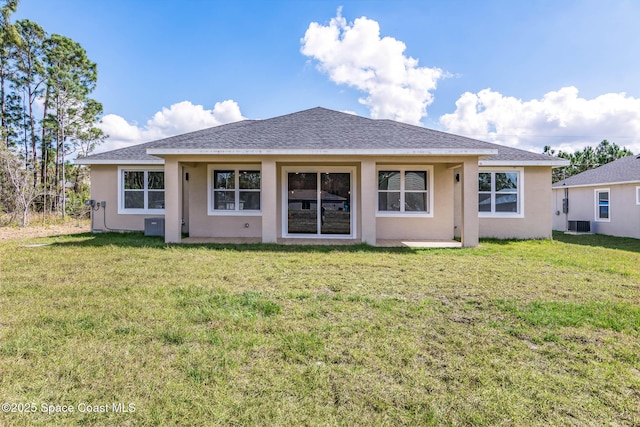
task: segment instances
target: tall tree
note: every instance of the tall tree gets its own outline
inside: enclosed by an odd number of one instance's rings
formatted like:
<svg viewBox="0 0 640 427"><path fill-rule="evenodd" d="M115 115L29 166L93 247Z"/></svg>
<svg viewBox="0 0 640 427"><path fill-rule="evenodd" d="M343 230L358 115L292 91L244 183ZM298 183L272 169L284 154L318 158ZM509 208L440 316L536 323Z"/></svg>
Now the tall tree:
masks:
<svg viewBox="0 0 640 427"><path fill-rule="evenodd" d="M78 157L85 157L91 153L97 146L104 141L107 136L101 129L96 126L99 121L103 111L102 104L92 99L87 98L80 108L76 110L68 129L71 145L70 150L78 153Z"/></svg>
<svg viewBox="0 0 640 427"><path fill-rule="evenodd" d="M89 101L88 95L94 90L97 80L97 65L89 60L84 49L76 42L66 37L54 33L50 38L45 41L45 49L48 103L47 107L49 127L53 129L56 164L55 173L56 181L60 183L57 189L59 193L63 217L65 213L65 189L66 181L64 163L65 165L65 155L68 149L67 142L68 137L73 134L75 121L83 115L78 113L83 110Z"/></svg>
<svg viewBox="0 0 640 427"><path fill-rule="evenodd" d="M18 42L19 38L15 29L10 20L10 16L17 10L18 0L7 0L0 8L0 120L1 124L0 135L3 145L8 148L10 146L9 139L9 130L8 121L6 113L7 107L7 94L6 87L7 81L11 74L11 58L10 49Z"/></svg>
<svg viewBox="0 0 640 427"><path fill-rule="evenodd" d="M619 158L629 156L634 154L625 147L620 147L615 143L611 143L605 139L596 147L595 152L596 159L599 165L605 164L613 161Z"/></svg>
<svg viewBox="0 0 640 427"><path fill-rule="evenodd" d="M549 146L544 147L543 154L566 159L570 161L570 165L562 168L554 169L552 177L553 183L588 170L596 168L600 166L626 156L633 155L633 153L625 147L621 148L615 143L611 143L605 139L595 148L588 146L581 150L577 150L573 153L568 153L561 150L557 153Z"/></svg>
<svg viewBox="0 0 640 427"><path fill-rule="evenodd" d="M4 147L0 147L0 189L3 197L7 197L12 205L14 215L19 214L21 218L20 225L25 227L28 223L28 215L33 203L40 193L39 189L33 185L33 175L25 168L23 168L17 158Z"/></svg>
<svg viewBox="0 0 640 427"><path fill-rule="evenodd" d="M10 21L10 17L17 9L18 4L20 0L5 0L3 5L0 8L0 28L5 29L10 33L13 31L7 28L11 27ZM15 33L13 37L15 39Z"/></svg>
<svg viewBox="0 0 640 427"><path fill-rule="evenodd" d="M596 156L595 150L590 146L586 146L583 150L579 150L574 153L575 159L572 165L572 175L580 173L590 169L593 169L599 166Z"/></svg>
<svg viewBox="0 0 640 427"><path fill-rule="evenodd" d="M26 159L29 166L33 169L35 186L38 172L38 137L36 131L36 120L34 110L35 101L42 95L42 88L44 80L44 69L42 64L43 44L46 37L43 28L36 23L28 20L16 21L15 27L20 41L16 44L14 53L15 69L12 79L16 87L22 90L24 98L25 109L24 114L26 118L25 130L28 135L30 151L30 156Z"/></svg>
<svg viewBox="0 0 640 427"><path fill-rule="evenodd" d="M85 50L77 43L66 37L55 34L48 36L44 29L36 23L25 19L12 24L10 17L17 7L18 0L0 0L0 145L3 162L0 171L0 211L9 206L21 210L23 217L36 199L43 207L43 216L48 210L58 209L64 216L67 191L66 171L72 171L76 178L74 200L79 201L85 194L86 190L81 184L84 171L66 164L66 158L71 152L86 155L106 137L96 125L102 112L102 105L89 97L97 83L97 65L89 60ZM24 182L32 186L32 191L25 191ZM39 104L43 115L36 118Z"/></svg>

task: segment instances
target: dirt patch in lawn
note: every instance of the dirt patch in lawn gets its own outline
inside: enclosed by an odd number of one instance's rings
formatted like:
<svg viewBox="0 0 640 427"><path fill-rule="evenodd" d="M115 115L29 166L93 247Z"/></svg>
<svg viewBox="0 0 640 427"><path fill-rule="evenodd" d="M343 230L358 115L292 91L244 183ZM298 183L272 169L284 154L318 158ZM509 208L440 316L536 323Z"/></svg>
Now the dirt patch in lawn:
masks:
<svg viewBox="0 0 640 427"><path fill-rule="evenodd" d="M41 224L34 224L26 227L6 226L0 227L0 242L18 240L59 235L63 235L84 233L90 231L90 222L87 220L71 220L63 223Z"/></svg>

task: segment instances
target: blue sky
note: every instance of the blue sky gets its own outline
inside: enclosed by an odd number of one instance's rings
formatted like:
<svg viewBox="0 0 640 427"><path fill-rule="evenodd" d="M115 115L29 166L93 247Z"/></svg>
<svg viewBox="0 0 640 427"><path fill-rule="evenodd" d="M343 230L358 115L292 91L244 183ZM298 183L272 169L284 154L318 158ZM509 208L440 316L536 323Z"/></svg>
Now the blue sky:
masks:
<svg viewBox="0 0 640 427"><path fill-rule="evenodd" d="M112 136L104 148L114 148L242 118L267 118L317 106L352 112L367 117L386 117L531 150L540 150L545 145L570 150L607 139L640 152L640 60L639 1L505 1L308 1L22 0L14 19L34 19L50 33L61 33L79 42L98 65L99 81L94 97L104 105L105 117L103 128Z"/></svg>

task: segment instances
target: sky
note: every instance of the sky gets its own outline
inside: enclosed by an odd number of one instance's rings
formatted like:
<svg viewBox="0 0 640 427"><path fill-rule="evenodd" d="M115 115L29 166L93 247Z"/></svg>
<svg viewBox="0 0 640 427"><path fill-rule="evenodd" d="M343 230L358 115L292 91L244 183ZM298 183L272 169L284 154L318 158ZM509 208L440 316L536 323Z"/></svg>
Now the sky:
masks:
<svg viewBox="0 0 640 427"><path fill-rule="evenodd" d="M62 34L80 43L98 67L98 85L92 96L105 106L100 127L110 136L95 152L113 149L248 118L264 119L319 106L373 118L386 118L542 153L544 146L571 152L607 139L640 154L640 2L636 0L424 0L416 1L244 0L22 0L13 19L29 19L40 24L49 33Z"/></svg>

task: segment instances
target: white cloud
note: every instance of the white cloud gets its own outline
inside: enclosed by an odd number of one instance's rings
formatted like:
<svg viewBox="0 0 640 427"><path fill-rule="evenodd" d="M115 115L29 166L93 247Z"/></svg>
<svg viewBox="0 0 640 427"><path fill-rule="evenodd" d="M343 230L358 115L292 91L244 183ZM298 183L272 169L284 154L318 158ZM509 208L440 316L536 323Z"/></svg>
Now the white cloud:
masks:
<svg viewBox="0 0 640 427"><path fill-rule="evenodd" d="M519 148L540 152L545 145L571 152L587 145L596 146L603 138L630 149L635 153L640 152L640 99L628 96L624 93L608 93L592 99L578 97L579 90L574 87L566 87L547 93L542 98L526 101L503 95L490 89L484 89L477 93L464 93L456 103L456 109L453 113L443 115L439 121L448 131Z"/></svg>
<svg viewBox="0 0 640 427"><path fill-rule="evenodd" d="M168 108L164 107L159 111L143 126L139 126L129 123L121 116L114 114L104 115L100 128L110 137L94 151L97 153L125 147L143 142L147 142L175 135L237 121L244 119L236 102L232 100L226 100L221 102L217 102L212 110L207 110L201 105L195 105L188 101L183 101L172 105Z"/></svg>
<svg viewBox="0 0 640 427"><path fill-rule="evenodd" d="M444 76L442 70L437 68L419 67L418 60L404 55L406 44L391 37L380 37L380 27L377 21L362 17L349 24L341 15L340 7L336 17L331 19L327 26L314 22L310 24L302 41L301 53L317 60L319 69L327 74L333 82L350 86L366 93L366 97L358 101L368 107L373 118L388 118L413 124L420 125L420 120L427 115L427 106L433 102L433 94L438 80Z"/></svg>

